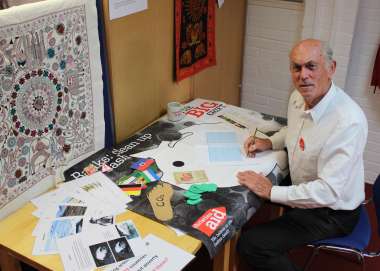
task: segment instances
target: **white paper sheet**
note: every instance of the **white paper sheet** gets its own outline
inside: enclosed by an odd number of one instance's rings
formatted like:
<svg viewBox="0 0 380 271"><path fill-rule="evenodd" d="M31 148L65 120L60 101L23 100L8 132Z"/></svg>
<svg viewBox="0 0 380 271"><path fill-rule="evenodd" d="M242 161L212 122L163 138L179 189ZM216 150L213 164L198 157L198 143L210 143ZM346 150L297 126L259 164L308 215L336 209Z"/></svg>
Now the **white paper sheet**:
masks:
<svg viewBox="0 0 380 271"><path fill-rule="evenodd" d="M175 271L182 270L195 256L167 242L152 234L150 234L144 238L144 241L147 246L148 253L121 263L115 267L104 269L107 271Z"/></svg>
<svg viewBox="0 0 380 271"><path fill-rule="evenodd" d="M147 250L145 245L141 238L139 233L131 220L112 226L108 226L102 229L91 231L81 232L83 233L59 239L57 241L59 251L65 270L79 271L90 270L101 267L112 266L125 260L134 258L138 255L145 254Z"/></svg>
<svg viewBox="0 0 380 271"><path fill-rule="evenodd" d="M40 218L58 218L63 217L80 216L84 216L88 208L84 205L67 205L60 204L56 205L52 205L54 206L48 205L46 208L37 210L32 214Z"/></svg>
<svg viewBox="0 0 380 271"><path fill-rule="evenodd" d="M74 206L70 208L74 211L76 208L79 213L81 207L87 207L86 212L80 214L95 218L122 213L126 210L126 204L130 202L131 198L120 190L115 183L110 180L101 172L98 172L92 175L80 178L63 184L57 189L32 200L32 202L39 208L32 214L41 218L55 218L60 216L59 210L63 210L68 206ZM78 215L68 209L63 213L66 217L69 214Z"/></svg>
<svg viewBox="0 0 380 271"><path fill-rule="evenodd" d="M115 224L115 216L111 214L112 215L105 215L101 213L96 211L96 209L92 209L95 211L88 214L86 214L83 218L83 230L86 231L92 231L97 230L101 228Z"/></svg>
<svg viewBox="0 0 380 271"><path fill-rule="evenodd" d="M145 10L148 6L147 0L109 0L109 8L110 20L112 20L125 16Z"/></svg>
<svg viewBox="0 0 380 271"><path fill-rule="evenodd" d="M32 255L41 255L54 254L58 253L57 245L56 240L64 237L73 235L82 232L83 217L71 217L69 218L63 218L47 220L43 220L42 223L39 223L38 230L33 232L37 235L34 245Z"/></svg>
<svg viewBox="0 0 380 271"><path fill-rule="evenodd" d="M209 154L207 145L202 145L206 142L201 133L188 141L198 141L198 143L188 144L187 139L180 143L176 144L175 148L170 148L162 142L158 150L148 151L135 154L133 156L145 158L150 157L155 159L158 166L163 172L162 180L186 189L190 186L187 184L177 184L173 172L184 171L205 170L207 176L210 182L215 183L220 187L229 187L239 185L236 175L239 171L251 170L262 173L266 175L272 171L278 161L286 161L286 153L282 151L279 152L269 151L257 154L255 158L250 158L242 156L242 161L210 163L208 156ZM177 167L172 164L176 161L181 161L185 163L182 167Z"/></svg>
<svg viewBox="0 0 380 271"><path fill-rule="evenodd" d="M65 185L73 187L80 191L89 193L93 197L98 201L98 204L102 203L109 207L111 211L107 213L111 214L113 213L117 214L125 211L126 207L126 204L130 202L131 198L120 190L115 183L114 183L101 172L97 172L97 173L74 180L65 184Z"/></svg>
<svg viewBox="0 0 380 271"><path fill-rule="evenodd" d="M51 206L60 204L73 205L86 205L89 203L85 200L88 198L78 198L81 196L75 192L76 188L68 185L64 185L67 183L62 183L59 187L43 194L35 198L31 199L31 201L37 208L42 210L48 207L47 205Z"/></svg>

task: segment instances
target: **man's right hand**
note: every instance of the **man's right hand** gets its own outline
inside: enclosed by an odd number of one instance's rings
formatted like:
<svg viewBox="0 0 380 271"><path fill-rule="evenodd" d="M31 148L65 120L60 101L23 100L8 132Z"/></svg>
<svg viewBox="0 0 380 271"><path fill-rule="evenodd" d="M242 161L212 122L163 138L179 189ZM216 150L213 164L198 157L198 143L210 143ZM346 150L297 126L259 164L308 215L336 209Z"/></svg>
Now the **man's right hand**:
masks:
<svg viewBox="0 0 380 271"><path fill-rule="evenodd" d="M259 152L272 149L272 143L269 139L265 139L259 138L252 136L250 136L245 140L244 147L245 152L248 158L249 157L255 157L256 153Z"/></svg>

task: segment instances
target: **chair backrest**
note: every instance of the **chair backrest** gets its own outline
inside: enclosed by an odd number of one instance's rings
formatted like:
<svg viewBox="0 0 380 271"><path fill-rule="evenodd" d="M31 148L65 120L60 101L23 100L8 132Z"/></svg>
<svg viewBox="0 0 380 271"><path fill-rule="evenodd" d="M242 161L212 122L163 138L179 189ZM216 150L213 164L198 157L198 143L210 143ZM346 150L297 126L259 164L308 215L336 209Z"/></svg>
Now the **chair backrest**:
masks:
<svg viewBox="0 0 380 271"><path fill-rule="evenodd" d="M373 201L375 206L377 221L378 229L378 233L380 237L380 174L375 181L375 182L373 186Z"/></svg>

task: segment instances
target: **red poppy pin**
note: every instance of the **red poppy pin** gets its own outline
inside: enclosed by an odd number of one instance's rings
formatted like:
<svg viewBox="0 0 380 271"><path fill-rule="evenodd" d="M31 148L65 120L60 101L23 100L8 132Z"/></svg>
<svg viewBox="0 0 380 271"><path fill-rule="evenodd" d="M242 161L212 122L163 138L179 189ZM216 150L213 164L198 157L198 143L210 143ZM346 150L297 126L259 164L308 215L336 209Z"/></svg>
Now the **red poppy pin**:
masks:
<svg viewBox="0 0 380 271"><path fill-rule="evenodd" d="M303 138L301 137L299 141L299 146L302 151L306 150L305 149L305 143Z"/></svg>

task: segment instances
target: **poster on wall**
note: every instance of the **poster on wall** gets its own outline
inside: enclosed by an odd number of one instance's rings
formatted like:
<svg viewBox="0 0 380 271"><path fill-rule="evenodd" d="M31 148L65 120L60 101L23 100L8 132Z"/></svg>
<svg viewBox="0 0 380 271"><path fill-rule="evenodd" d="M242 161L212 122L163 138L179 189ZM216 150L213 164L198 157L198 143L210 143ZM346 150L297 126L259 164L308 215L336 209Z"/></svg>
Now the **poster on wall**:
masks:
<svg viewBox="0 0 380 271"><path fill-rule="evenodd" d="M176 81L180 81L210 66L216 65L215 38L215 2L212 0L175 0L175 61Z"/></svg>
<svg viewBox="0 0 380 271"><path fill-rule="evenodd" d="M0 11L0 162L0 219L36 195L54 186L55 173L65 166L68 167L104 147L103 87L95 0L78 0L72 1L52 0L18 6Z"/></svg>

